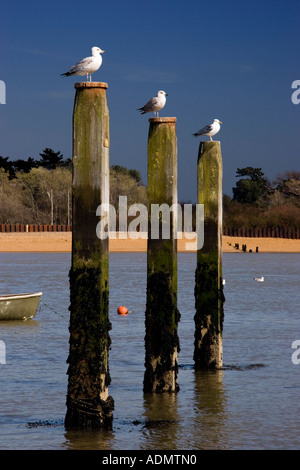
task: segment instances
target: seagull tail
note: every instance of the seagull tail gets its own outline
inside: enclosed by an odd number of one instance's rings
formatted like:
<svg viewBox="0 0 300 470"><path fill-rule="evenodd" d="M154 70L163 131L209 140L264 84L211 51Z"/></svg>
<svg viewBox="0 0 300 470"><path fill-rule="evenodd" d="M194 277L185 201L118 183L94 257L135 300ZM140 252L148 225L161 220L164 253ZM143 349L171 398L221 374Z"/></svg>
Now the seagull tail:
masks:
<svg viewBox="0 0 300 470"><path fill-rule="evenodd" d="M136 110L141 112L141 114L145 114L146 112L143 107L141 108L139 108Z"/></svg>
<svg viewBox="0 0 300 470"><path fill-rule="evenodd" d="M67 76L74 75L72 73L68 72L62 74L59 76Z"/></svg>

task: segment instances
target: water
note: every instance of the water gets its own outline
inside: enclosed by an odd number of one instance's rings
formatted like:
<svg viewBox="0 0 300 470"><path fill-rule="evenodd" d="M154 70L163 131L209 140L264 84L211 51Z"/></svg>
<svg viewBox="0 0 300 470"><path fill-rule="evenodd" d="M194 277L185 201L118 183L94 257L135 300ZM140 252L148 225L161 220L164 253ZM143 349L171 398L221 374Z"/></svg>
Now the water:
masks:
<svg viewBox="0 0 300 470"><path fill-rule="evenodd" d="M66 432L63 423L66 409L67 375L69 300L68 274L70 262L70 254L1 253L0 293L43 292L38 313L33 321L0 323L0 340L4 341L6 349L6 364L0 364L1 397L0 402L0 449L99 449L103 450L274 449L300 449L300 443L300 366L292 362L292 342L300 339L299 304L300 254L224 254L223 261L226 300L223 340L224 370L214 373L195 372L193 368L194 314L194 284L195 254L178 254L178 301L181 318L179 329L181 348L179 359L179 394L143 395L144 353L144 325L146 274L146 254L110 254L110 308L112 348L110 352L110 367L112 382L109 391L115 402L113 431ZM122 304L134 311L125 317L117 315L117 307ZM252 279L256 276L265 276L265 283L258 283Z"/></svg>

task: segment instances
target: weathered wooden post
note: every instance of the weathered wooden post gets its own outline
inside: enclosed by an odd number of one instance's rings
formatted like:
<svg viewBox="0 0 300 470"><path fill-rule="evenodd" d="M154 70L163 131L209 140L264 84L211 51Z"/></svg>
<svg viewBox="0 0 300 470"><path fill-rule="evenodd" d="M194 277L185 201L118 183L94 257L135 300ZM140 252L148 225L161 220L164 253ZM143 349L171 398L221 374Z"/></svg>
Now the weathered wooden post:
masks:
<svg viewBox="0 0 300 470"><path fill-rule="evenodd" d="M177 379L178 371L177 354L179 350L179 343L177 331L177 326L180 316L177 306L177 242L176 237L177 223L177 153L176 118L150 118L148 141L148 236L147 255L147 296L145 328L146 326L145 345L146 352L145 359L144 392L175 392L179 390Z"/></svg>
<svg viewBox="0 0 300 470"><path fill-rule="evenodd" d="M198 204L204 204L204 243L202 248L197 251L197 263L195 279L195 329L194 360L196 369L212 369L221 368L223 364L222 353L222 335L224 311L223 306L224 301L222 277L222 162L220 142L216 141L202 141L199 146L198 163Z"/></svg>
<svg viewBox="0 0 300 470"><path fill-rule="evenodd" d="M112 424L113 399L108 395L108 386L110 382L108 359L110 322L108 317L109 297L108 248L108 238L101 240L96 234L96 210L99 205L109 203L109 115L106 96L107 83L98 82L75 84L76 92L73 115L73 170L72 193L73 218L72 239L72 262L70 272L70 323L69 327L70 337L69 341L67 411L65 419L65 427L96 428L110 428Z"/></svg>

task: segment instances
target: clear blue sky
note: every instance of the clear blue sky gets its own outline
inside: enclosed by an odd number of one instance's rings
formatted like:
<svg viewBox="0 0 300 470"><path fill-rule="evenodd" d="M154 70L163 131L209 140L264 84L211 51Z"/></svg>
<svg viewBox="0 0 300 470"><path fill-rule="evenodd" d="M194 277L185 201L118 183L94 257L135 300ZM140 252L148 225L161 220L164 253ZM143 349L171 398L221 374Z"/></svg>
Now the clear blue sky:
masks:
<svg viewBox="0 0 300 470"><path fill-rule="evenodd" d="M74 83L83 80L79 77L59 76L80 59L89 55L92 46L98 46L105 50L101 69L92 76L94 80L108 83L107 97L110 114L110 132L111 138L110 163L138 169L147 183L147 158L148 114L141 116L136 110L161 89L168 93L167 103L160 115L177 117L179 199L196 202L196 170L199 141L191 134L218 117L223 123L221 130L216 139L221 141L224 172L223 192L231 196L236 182L236 169L247 166L260 167L271 180L283 171L300 170L300 106L292 103L292 81L300 79L299 45L300 1L293 0L211 1L144 0L76 1L16 1L2 3L0 19L0 52L1 56L0 79L6 83L6 105L0 105L0 155L12 159L32 157L39 160L39 154L46 146L60 152L67 158L72 156L72 114L75 91Z"/></svg>

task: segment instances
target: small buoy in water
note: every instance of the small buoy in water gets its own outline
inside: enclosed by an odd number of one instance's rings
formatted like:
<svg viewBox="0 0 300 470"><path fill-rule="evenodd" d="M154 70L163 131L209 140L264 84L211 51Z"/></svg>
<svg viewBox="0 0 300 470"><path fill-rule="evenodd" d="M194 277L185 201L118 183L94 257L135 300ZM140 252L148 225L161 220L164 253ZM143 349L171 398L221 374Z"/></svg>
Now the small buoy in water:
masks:
<svg viewBox="0 0 300 470"><path fill-rule="evenodd" d="M259 278L258 277L254 278L253 279L258 282L264 282L264 277L263 276Z"/></svg>
<svg viewBox="0 0 300 470"><path fill-rule="evenodd" d="M119 313L117 314L123 315L127 315L128 311L128 309L124 306L119 306L117 312Z"/></svg>

